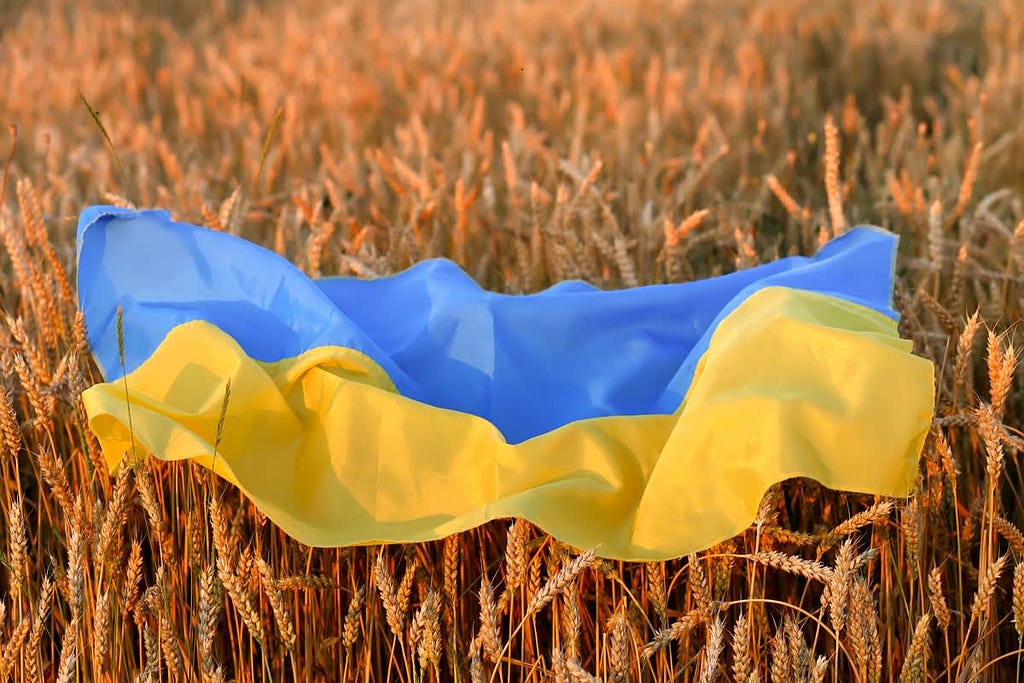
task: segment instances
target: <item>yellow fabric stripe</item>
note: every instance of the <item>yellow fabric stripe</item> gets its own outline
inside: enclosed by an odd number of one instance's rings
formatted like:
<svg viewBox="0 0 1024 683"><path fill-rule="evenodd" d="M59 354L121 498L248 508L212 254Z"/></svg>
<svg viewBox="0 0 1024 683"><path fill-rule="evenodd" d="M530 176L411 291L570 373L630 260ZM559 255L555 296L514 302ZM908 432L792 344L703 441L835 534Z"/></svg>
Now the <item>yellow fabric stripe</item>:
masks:
<svg viewBox="0 0 1024 683"><path fill-rule="evenodd" d="M419 403L398 395L385 374L370 358L346 348L326 347L271 364L249 359L232 339L209 323L195 322L175 327L151 358L126 378L136 447L165 460L195 459L241 488L271 519L303 544L325 546L434 540L500 517L525 517L559 539L579 548L597 547L600 556L628 560L657 560L684 555L737 534L751 523L765 490L775 482L800 475L834 488L891 496L907 496L916 480L918 456L929 426L934 397L931 363L910 354L910 343L898 338L894 321L870 309L821 294L772 287L752 295L718 327L683 403L674 415L620 416L582 420L513 446L485 419ZM124 385L120 381L93 386L83 394L86 407L111 469L132 446ZM218 454L212 455L227 379L232 389Z"/></svg>

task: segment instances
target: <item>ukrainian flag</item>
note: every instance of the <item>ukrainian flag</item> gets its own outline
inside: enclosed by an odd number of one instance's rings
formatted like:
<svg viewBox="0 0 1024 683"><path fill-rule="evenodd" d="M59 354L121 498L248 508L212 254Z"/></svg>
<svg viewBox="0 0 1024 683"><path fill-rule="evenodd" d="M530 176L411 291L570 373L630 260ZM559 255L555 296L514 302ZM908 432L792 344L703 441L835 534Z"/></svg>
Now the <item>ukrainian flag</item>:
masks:
<svg viewBox="0 0 1024 683"><path fill-rule="evenodd" d="M899 337L891 300L896 236L877 228L857 228L828 244L815 257L790 257L740 272L696 282L607 291L569 281L533 295L504 295L483 290L450 260L428 260L392 277L310 279L277 254L228 234L174 222L167 213L96 206L82 213L78 231L78 290L93 352L106 381L83 392L90 423L113 469L127 452L147 453L164 460L194 459L234 484L286 532L307 545L325 546L433 540L503 517L524 517L566 543L623 560L659 560L684 555L737 534L750 525L766 488L789 477L810 477L831 488L890 496L910 494L934 403L932 366ZM118 339L118 308L124 312L121 344Z"/></svg>

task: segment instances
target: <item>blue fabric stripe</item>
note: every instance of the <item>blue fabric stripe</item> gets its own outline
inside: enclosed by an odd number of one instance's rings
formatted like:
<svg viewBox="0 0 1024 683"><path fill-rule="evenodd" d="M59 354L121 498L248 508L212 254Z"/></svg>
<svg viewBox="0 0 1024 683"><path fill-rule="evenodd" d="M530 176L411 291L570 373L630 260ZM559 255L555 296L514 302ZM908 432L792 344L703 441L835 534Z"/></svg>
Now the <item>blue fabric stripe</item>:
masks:
<svg viewBox="0 0 1024 683"><path fill-rule="evenodd" d="M743 271L695 282L603 291L581 282L562 283L535 295L506 295L484 291L457 265L441 258L422 262L397 275L366 281L348 277L311 280L279 255L237 237L171 221L165 211L137 211L103 206L86 209L79 221L79 296L95 355L108 382L144 363L171 329L188 320L205 319L233 336L250 357L269 362L325 345L345 346L366 353L385 369L401 394L429 404L482 416L496 425L510 442L517 443L580 418L672 412L679 406L717 324L753 293L770 285L815 291L854 301L895 318L891 303L896 236L876 228L857 228L828 244L814 257L789 257ZM122 370L117 344L116 309L124 307L125 362Z"/></svg>

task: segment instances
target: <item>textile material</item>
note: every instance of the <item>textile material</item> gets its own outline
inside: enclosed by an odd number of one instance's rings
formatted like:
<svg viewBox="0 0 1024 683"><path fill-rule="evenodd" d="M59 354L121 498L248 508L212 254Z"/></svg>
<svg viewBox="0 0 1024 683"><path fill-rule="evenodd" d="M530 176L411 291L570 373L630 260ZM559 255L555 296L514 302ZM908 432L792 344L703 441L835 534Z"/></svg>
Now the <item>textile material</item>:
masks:
<svg viewBox="0 0 1024 683"><path fill-rule="evenodd" d="M341 277L312 281L278 256L236 237L172 222L166 214L95 207L83 213L79 233L79 294L93 349L107 381L84 392L90 424L113 468L131 448L168 460L195 459L241 488L274 522L303 543L320 546L435 539L501 517L525 517L562 540L613 559L654 560L682 555L738 533L750 523L765 489L781 479L806 475L834 488L900 497L910 493L933 405L932 366L898 337L890 300L895 237L878 229L855 229L810 258L794 257L707 281L603 292L581 283L563 283L533 296L486 293L451 262L436 259L374 282ZM213 449L228 381L231 392L217 455ZM117 343L117 306L123 307L124 372Z"/></svg>
<svg viewBox="0 0 1024 683"><path fill-rule="evenodd" d="M605 292L579 282L563 283L534 296L512 296L485 292L452 262L435 258L396 276L366 282L350 277L312 281L279 255L230 235L172 222L164 211L138 212L94 206L82 215L79 237L79 293L93 350L108 381L122 375L116 331L116 306L123 306L125 371L141 366L174 326L196 318L209 321L237 340L249 356L262 361L280 360L323 345L345 346L369 355L384 369L404 397L481 416L495 424L511 442L519 442L576 419L623 414L672 413L690 386L694 369L718 323L753 292L767 286L788 286L826 293L863 304L895 319L890 303L895 236L876 230L855 230L830 244L813 258L791 257L722 277L679 285L660 285Z"/></svg>

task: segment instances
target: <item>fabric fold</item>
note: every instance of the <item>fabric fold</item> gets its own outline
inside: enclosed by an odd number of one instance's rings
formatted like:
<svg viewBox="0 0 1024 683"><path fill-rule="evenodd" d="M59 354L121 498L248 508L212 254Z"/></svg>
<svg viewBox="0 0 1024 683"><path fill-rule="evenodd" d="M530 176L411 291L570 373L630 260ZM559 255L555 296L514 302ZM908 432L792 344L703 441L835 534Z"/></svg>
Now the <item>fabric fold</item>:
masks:
<svg viewBox="0 0 1024 683"><path fill-rule="evenodd" d="M147 363L126 377L127 397L120 381L96 385L83 395L91 424L112 467L132 448L168 460L195 459L238 486L279 526L302 543L319 546L432 540L502 517L524 517L574 547L597 547L601 556L627 560L656 560L680 556L732 536L750 524L767 486L790 477L809 476L830 487L903 497L911 491L931 412L931 365L894 341L891 321L836 299L825 323L797 316L819 306L824 295L774 288L758 292L722 324L697 372L691 394L672 415L622 416L586 419L512 446L483 418L412 401L364 379L375 374L372 361L347 349L324 347L270 365L251 359L221 330L201 320L174 328ZM219 450L213 449L227 381L232 387ZM798 340L786 356L765 358ZM824 359L798 373L807 357ZM758 329L749 329L751 312L758 314Z"/></svg>
<svg viewBox="0 0 1024 683"><path fill-rule="evenodd" d="M718 324L753 293L767 286L782 286L815 291L862 304L894 319L891 300L895 236L879 229L858 228L833 241L812 257L789 257L728 275L689 283L604 291L582 283L563 283L534 295L517 296L486 292L455 264L440 258L422 262L394 276L365 281L354 278L310 279L280 256L238 237L172 221L167 213L94 206L83 213L79 225L79 294L94 352L108 381L139 367L176 324L204 319L231 335L254 360L275 361L326 345L348 347L368 355L387 373L403 397L481 416L496 425L510 442L520 442L576 420L594 417L674 412L688 390L694 370ZM116 308L123 307L124 369L117 342Z"/></svg>
<svg viewBox="0 0 1024 683"><path fill-rule="evenodd" d="M166 213L95 207L83 213L79 233L79 294L91 343L106 380L82 393L89 420L112 471L128 452L170 461L193 460L237 486L285 532L312 546L428 541L502 517L525 517L564 542L619 560L658 560L685 555L739 533L751 523L767 487L790 477L810 477L832 488L889 496L909 495L934 404L932 366L899 337L891 301L895 236L877 229L855 229L810 258L794 257L712 280L605 292L581 283L563 283L536 295L510 296L485 292L450 261L430 260L390 278L310 280L285 260L239 238L173 222ZM124 367L117 339L117 307L123 308Z"/></svg>

